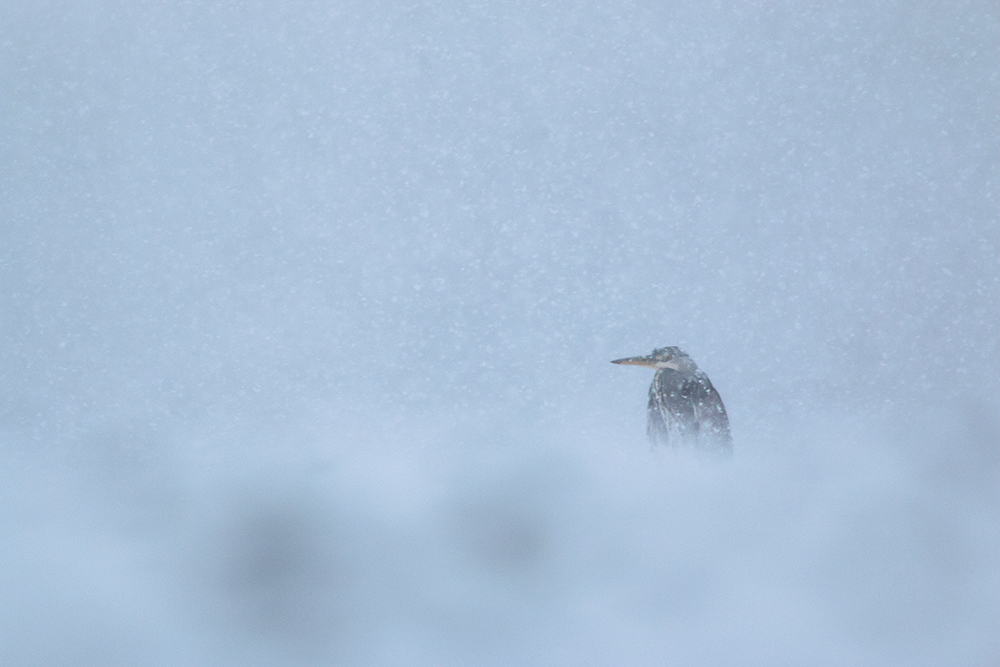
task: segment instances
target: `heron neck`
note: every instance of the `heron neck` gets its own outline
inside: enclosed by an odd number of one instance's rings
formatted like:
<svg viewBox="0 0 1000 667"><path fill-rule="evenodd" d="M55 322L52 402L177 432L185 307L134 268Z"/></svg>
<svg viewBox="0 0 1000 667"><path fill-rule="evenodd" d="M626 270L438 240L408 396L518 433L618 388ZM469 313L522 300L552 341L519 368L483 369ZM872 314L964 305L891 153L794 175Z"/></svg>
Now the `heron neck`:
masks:
<svg viewBox="0 0 1000 667"><path fill-rule="evenodd" d="M687 376L682 372L672 369L658 369L654 377L654 384L661 386L666 385L679 385L683 383Z"/></svg>

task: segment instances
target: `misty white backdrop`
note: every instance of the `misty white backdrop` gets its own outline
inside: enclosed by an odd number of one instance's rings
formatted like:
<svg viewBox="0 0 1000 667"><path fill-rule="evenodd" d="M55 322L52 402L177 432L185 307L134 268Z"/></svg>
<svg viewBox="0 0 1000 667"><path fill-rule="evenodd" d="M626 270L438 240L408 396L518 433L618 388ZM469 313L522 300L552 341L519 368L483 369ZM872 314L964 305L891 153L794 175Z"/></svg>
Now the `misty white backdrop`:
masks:
<svg viewBox="0 0 1000 667"><path fill-rule="evenodd" d="M990 664L1000 658L1000 343L1000 17L991 2L698 3L694 2L12 2L0 9L0 663L15 665L418 664ZM718 466L651 449L644 437L647 371L611 366L608 360L680 344L710 375L731 413L736 457Z"/></svg>

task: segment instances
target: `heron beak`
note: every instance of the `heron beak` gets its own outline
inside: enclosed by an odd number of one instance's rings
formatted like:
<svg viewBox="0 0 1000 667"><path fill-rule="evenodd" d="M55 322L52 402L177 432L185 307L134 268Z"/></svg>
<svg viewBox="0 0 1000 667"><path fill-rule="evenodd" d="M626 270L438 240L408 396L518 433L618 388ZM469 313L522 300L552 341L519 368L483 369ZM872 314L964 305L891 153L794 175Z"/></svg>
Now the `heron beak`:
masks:
<svg viewBox="0 0 1000 667"><path fill-rule="evenodd" d="M613 360L611 363L623 365L633 365L651 367L655 367L656 361L649 357L641 357L632 357Z"/></svg>

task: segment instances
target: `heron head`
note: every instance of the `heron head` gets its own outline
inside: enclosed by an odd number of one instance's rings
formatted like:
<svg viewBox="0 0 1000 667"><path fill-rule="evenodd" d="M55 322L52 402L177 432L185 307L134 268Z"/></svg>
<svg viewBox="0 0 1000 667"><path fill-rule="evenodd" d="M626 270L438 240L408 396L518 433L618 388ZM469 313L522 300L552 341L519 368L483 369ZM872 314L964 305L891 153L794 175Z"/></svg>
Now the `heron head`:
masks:
<svg viewBox="0 0 1000 667"><path fill-rule="evenodd" d="M658 370L669 369L684 372L694 371L697 367L690 357L678 347L671 346L655 349L650 355L613 360L612 363L624 365L636 365L650 367Z"/></svg>

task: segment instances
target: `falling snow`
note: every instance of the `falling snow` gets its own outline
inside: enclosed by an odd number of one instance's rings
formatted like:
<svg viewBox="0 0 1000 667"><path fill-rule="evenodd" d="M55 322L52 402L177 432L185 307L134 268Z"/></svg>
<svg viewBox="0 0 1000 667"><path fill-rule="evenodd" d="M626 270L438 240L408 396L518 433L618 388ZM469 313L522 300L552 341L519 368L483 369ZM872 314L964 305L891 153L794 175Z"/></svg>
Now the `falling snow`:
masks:
<svg viewBox="0 0 1000 667"><path fill-rule="evenodd" d="M0 578L0 664L9 665L995 664L1000 654L1000 218L997 206L1000 177L1000 18L992 2L918 3L478 2L64 2L9 0L0 6ZM647 376L607 362L667 345L681 345L711 377L731 417L735 458L719 464L651 448L644 438Z"/></svg>

